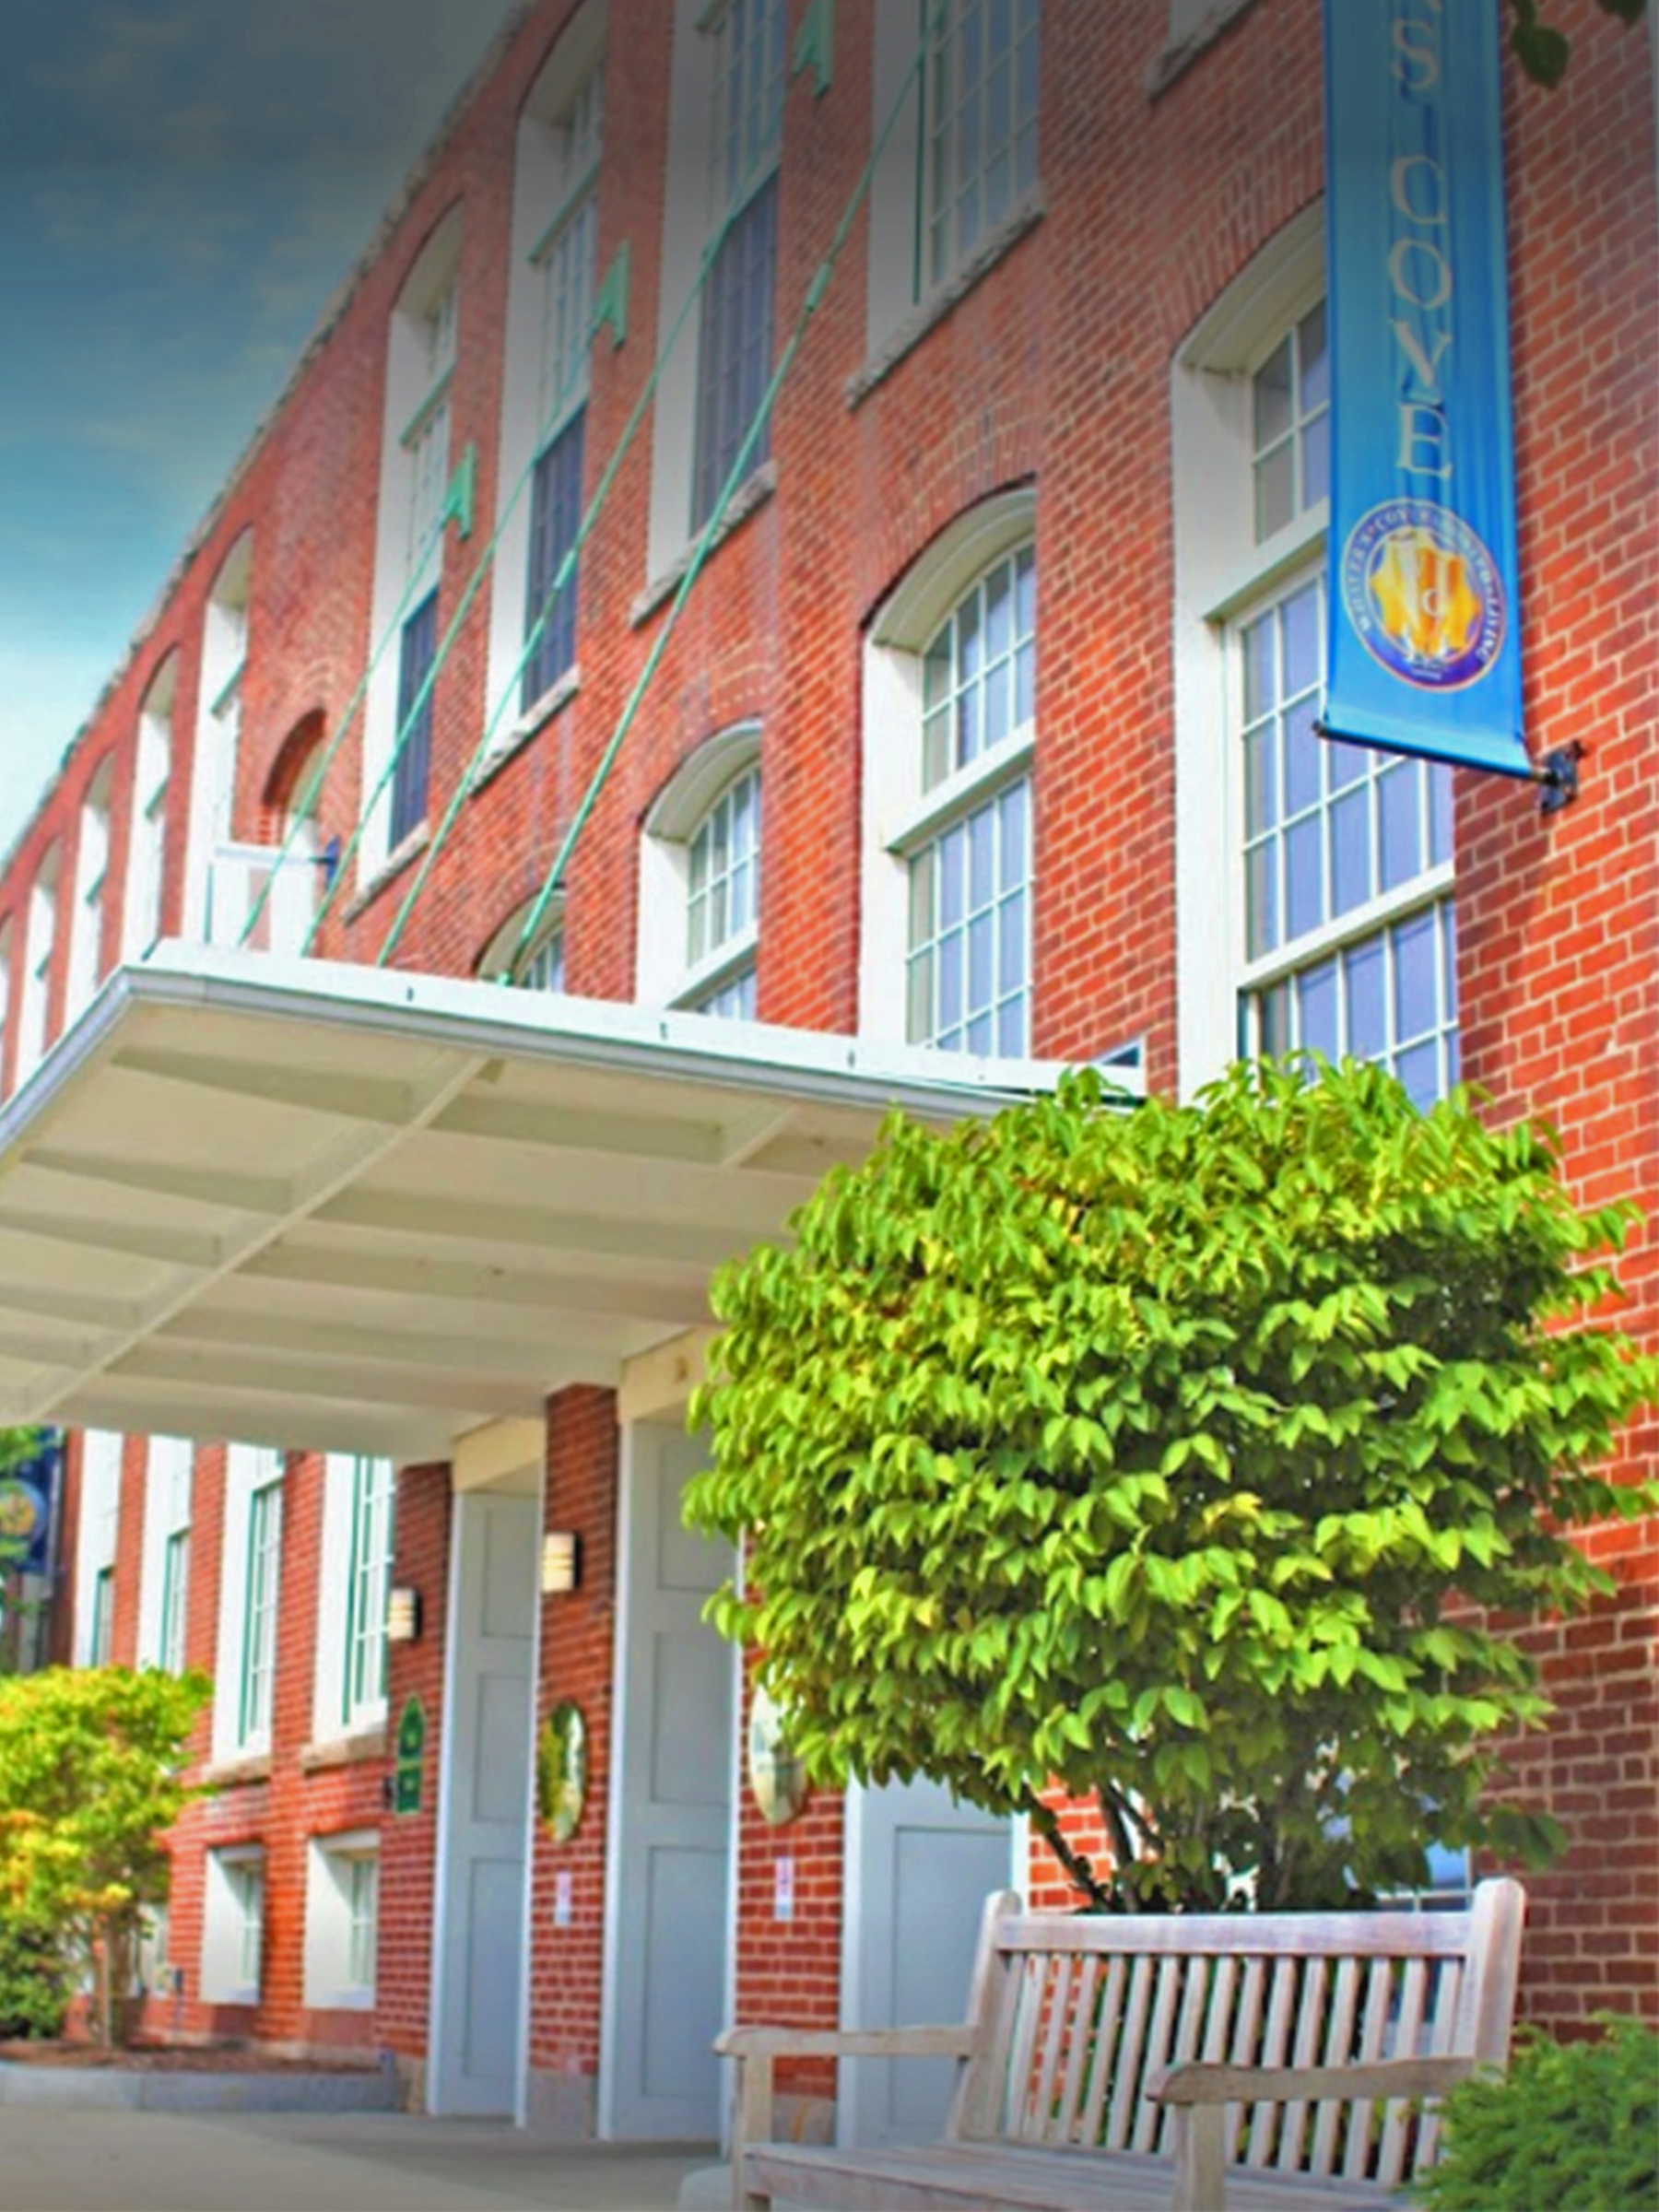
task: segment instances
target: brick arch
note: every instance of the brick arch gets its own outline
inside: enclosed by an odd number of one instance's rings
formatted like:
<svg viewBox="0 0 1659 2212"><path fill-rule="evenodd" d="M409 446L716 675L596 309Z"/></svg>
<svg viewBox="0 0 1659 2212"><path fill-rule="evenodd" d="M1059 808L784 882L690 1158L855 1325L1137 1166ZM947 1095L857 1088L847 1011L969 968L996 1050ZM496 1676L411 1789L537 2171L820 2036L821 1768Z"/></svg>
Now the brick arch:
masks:
<svg viewBox="0 0 1659 2212"><path fill-rule="evenodd" d="M261 791L261 818L266 832L280 837L293 807L300 797L316 752L326 738L325 711L319 706L310 710L297 721L278 747Z"/></svg>
<svg viewBox="0 0 1659 2212"><path fill-rule="evenodd" d="M960 470L955 481L948 473L928 494L888 514L875 558L881 563L877 576L858 579L858 624L866 632L877 615L903 582L928 560L946 537L977 509L991 501L1021 493L1035 495L1038 488L1035 468L1001 471L990 465L982 471L983 478L962 497L962 477L972 482L971 471Z"/></svg>

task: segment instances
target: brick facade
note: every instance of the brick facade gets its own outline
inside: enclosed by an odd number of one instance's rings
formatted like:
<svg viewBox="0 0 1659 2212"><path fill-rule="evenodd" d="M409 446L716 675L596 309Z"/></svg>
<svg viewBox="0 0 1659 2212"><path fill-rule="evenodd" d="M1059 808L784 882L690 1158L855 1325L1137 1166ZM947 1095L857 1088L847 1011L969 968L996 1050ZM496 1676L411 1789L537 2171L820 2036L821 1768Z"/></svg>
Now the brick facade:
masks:
<svg viewBox="0 0 1659 2212"><path fill-rule="evenodd" d="M758 1004L763 1019L851 1033L859 1024L865 665L878 611L951 524L996 494L1030 492L1040 574L1032 1050L1088 1060L1141 1040L1152 1086L1172 1088L1179 1048L1172 369L1188 335L1323 189L1316 10L1312 0L1256 0L1218 13L1215 34L1157 71L1164 0L1052 6L1043 27L1039 209L961 296L903 351L872 361L868 218L855 226L783 393L757 508L712 555L578 845L564 914L569 989L629 999L639 911L641 828L675 771L712 735L757 720L765 774ZM1567 86L1554 97L1506 79L1522 594L1535 753L1577 739L1586 747L1578 799L1547 820L1526 787L1460 773L1455 783L1457 983L1464 1068L1502 1117L1543 1113L1558 1123L1581 1195L1592 1203L1659 1187L1659 393L1653 85L1645 53L1588 0L1560 0L1576 44ZM62 1026L73 855L83 799L112 761L110 883L126 865L139 703L170 662L175 676L163 931L182 912L204 623L216 578L253 533L247 674L233 817L238 835L269 842L320 732L334 735L355 695L370 650L387 331L406 276L437 225L465 208L451 451L477 455L477 528L443 559L441 629L484 554L503 490L497 480L515 119L563 28L570 0L533 0L513 21L387 221L0 872L0 931L11 924L11 1007L0 1074L15 1085L21 953L30 887L53 845L62 856L49 1036ZM270 1755L257 1773L225 1777L176 1835L171 1951L186 1985L150 2008L153 2023L187 2035L243 2032L287 2047L346 2041L395 2053L418 2098L429 2038L451 1486L444 1467L406 1469L393 1580L420 1588L425 1631L394 1648L391 1724L412 1695L430 1721L418 1814L387 1817L383 1747L346 1762L309 1759L324 1463L296 1455L284 1476L283 1614ZM1554 1873L1533 1878L1524 2001L1531 2018L1570 2025L1607 2001L1659 2014L1659 1550L1651 1526L1587 1538L1620 1594L1581 1623L1536 1630L1559 1718L1517 1756L1574 1849ZM592 2127L600 2059L618 1491L617 1403L610 1393L572 1389L547 1404L544 1525L575 1530L583 1547L578 1594L542 1602L536 1703L582 1706L591 1732L589 1809L573 1839L534 1834L529 1968L530 2116L577 2132ZM648 412L582 557L575 691L462 803L394 964L446 976L474 972L485 947L538 888L667 614L647 570L653 424ZM655 0L609 0L597 268L632 255L627 343L594 349L585 452L590 496L638 401L661 335L668 93L664 20ZM788 1830L770 1830L746 1800L737 1825L735 1986L738 2017L833 2023L840 2008L843 1889L841 1805L823 1792ZM868 156L875 100L875 0L839 0L832 88L821 99L806 78L788 91L783 122L776 329L781 343ZM359 1828L382 1831L379 1965L374 2012L309 2012L300 1981L307 1839ZM256 2010L202 2004L187 1963L200 1955L204 1851L257 1841L266 1852L265 1972ZM435 692L430 827L435 831L496 704L488 693L488 579L463 621ZM189 1652L210 1665L217 1627L225 1452L197 1455ZM373 884L350 877L316 950L371 961L411 881L416 853ZM135 1653L142 1494L140 1447L128 1444L120 1515L115 1653ZM1659 1335L1659 1237L1639 1231L1624 1265L1626 1323L1651 1346ZM364 796L355 727L322 792L318 843L349 840ZM1653 1473L1659 1430L1630 1430L1619 1470ZM833 2093L830 2069L806 2066L784 2086L811 2104ZM794 1917L774 1917L775 1860L794 1860ZM104 912L103 965L117 956L117 899ZM76 1453L63 1533L72 1558Z"/></svg>

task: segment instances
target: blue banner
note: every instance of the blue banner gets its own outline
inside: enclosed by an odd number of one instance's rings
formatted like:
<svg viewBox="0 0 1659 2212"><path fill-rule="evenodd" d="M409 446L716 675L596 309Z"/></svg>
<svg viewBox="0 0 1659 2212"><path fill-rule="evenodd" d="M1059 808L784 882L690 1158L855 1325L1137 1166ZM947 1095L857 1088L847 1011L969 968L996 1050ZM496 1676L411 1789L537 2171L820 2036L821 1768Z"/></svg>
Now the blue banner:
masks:
<svg viewBox="0 0 1659 2212"><path fill-rule="evenodd" d="M1334 382L1329 659L1322 735L1517 776L1533 777L1523 734L1497 0L1324 0L1328 277Z"/></svg>
<svg viewBox="0 0 1659 2212"><path fill-rule="evenodd" d="M36 1456L0 1473L0 1577L20 1571L42 1575L50 1571L53 1510L61 1487L62 1442L53 1437Z"/></svg>

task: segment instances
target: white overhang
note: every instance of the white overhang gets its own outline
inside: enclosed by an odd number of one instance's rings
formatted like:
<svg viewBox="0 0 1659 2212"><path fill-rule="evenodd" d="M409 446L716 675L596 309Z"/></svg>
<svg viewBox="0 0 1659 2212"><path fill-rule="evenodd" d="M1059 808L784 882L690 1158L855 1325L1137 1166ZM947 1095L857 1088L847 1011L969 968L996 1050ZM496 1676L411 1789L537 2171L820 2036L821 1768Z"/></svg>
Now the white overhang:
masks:
<svg viewBox="0 0 1659 2212"><path fill-rule="evenodd" d="M1052 1086L1059 1071L1046 1063L983 1062L800 1031L332 963L169 944L116 974L0 1114L0 1418L383 1453L402 1463L449 1457L456 1439L493 1419L540 1416L547 1394L573 1382L615 1385L624 1362L707 1321L710 1272L724 1258L772 1236L832 1162L862 1159L890 1103L941 1126Z"/></svg>

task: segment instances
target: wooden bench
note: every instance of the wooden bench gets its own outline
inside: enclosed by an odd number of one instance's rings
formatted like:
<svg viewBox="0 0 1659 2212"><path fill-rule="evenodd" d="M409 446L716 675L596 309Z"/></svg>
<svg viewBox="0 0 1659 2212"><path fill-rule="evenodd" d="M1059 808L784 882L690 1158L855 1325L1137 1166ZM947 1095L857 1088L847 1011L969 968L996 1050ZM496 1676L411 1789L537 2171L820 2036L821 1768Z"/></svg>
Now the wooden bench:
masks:
<svg viewBox="0 0 1659 2212"><path fill-rule="evenodd" d="M864 2207L1022 2207L1074 2212L1373 2212L1433 2159L1439 2121L1421 2106L1477 2066L1505 2065L1512 2018L1524 1898L1518 1883L1482 1882L1469 1910L1137 1917L1025 1912L1012 1892L987 1900L965 2025L836 2032L740 2026L715 2045L738 2063L734 2204ZM961 2063L944 2141L920 2148L843 2148L771 2142L774 2062L792 2056L952 2056Z"/></svg>

